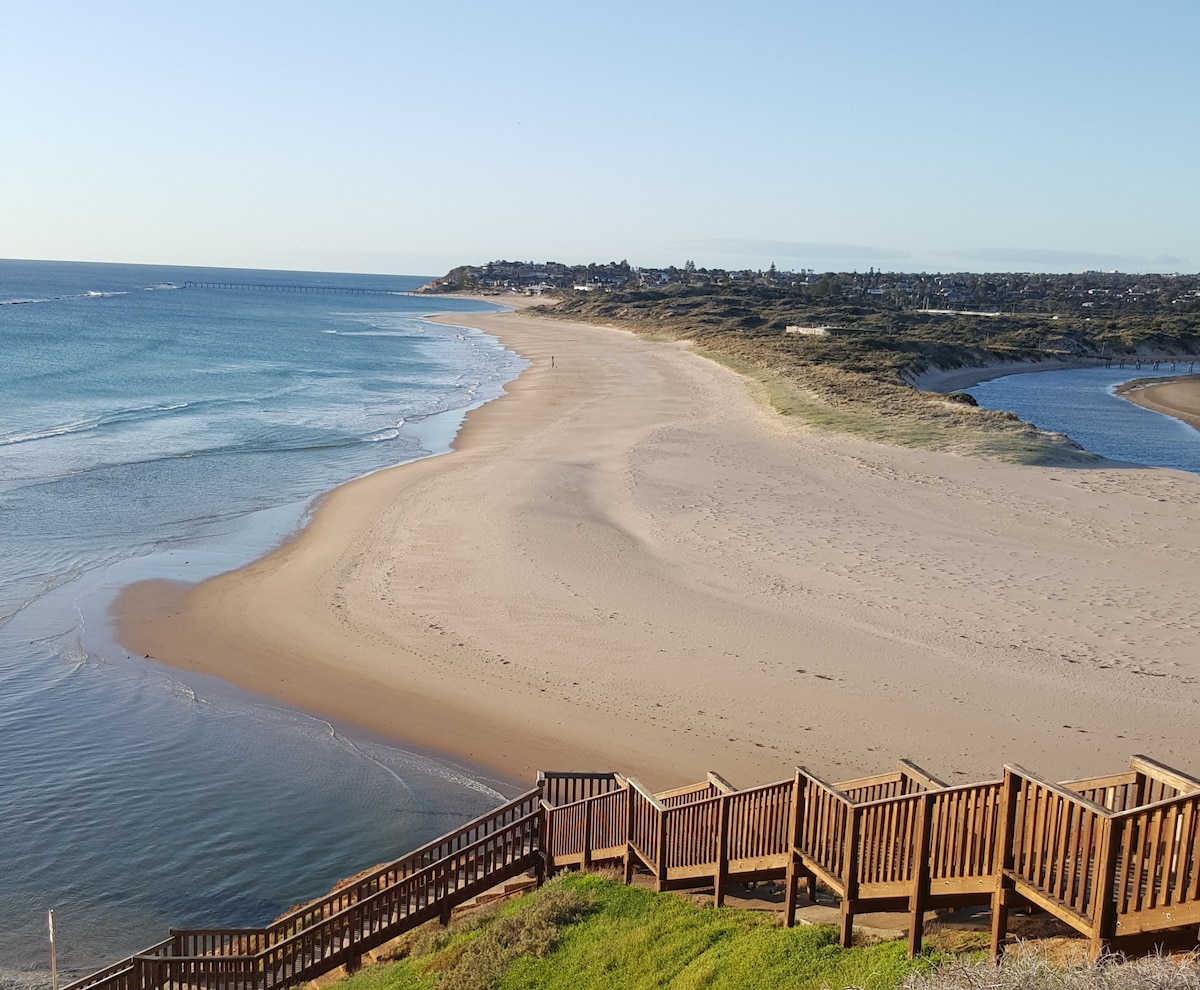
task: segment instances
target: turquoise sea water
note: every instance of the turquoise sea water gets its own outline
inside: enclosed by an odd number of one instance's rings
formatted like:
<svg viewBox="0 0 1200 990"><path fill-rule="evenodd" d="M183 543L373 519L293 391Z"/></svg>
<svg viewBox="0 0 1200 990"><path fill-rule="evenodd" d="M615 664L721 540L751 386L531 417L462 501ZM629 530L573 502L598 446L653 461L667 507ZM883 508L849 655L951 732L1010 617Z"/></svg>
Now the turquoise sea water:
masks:
<svg viewBox="0 0 1200 990"><path fill-rule="evenodd" d="M485 334L423 321L432 311L487 309L486 305L405 295L421 278L0 261L0 910L0 982L48 983L47 909L56 909L60 969L69 977L156 941L171 927L258 925L356 871L393 857L490 807L515 787L433 754L409 751L130 656L112 641L106 610L117 588L146 576L198 579L257 558L301 525L313 496L372 470L446 450L467 410L499 394L525 363ZM369 288L373 294L232 291L182 287L187 280Z"/></svg>
<svg viewBox="0 0 1200 990"><path fill-rule="evenodd" d="M1022 419L1050 431L1064 433L1087 450L1113 460L1142 465L1200 472L1200 433L1182 421L1142 408L1114 393L1118 385L1134 379L1173 376L1167 361L1156 372L1147 363L1141 370L1102 367L1017 374L987 381L966 390L985 408L1015 412ZM1187 363L1180 363L1179 371L1186 371Z"/></svg>

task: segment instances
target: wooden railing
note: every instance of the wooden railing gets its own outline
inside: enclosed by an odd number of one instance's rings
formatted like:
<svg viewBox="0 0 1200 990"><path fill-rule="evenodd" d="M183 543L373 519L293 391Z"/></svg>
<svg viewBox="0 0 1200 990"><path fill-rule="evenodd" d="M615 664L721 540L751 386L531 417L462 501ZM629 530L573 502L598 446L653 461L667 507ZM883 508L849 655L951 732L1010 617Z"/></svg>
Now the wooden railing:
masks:
<svg viewBox="0 0 1200 990"><path fill-rule="evenodd" d="M696 784L688 785L665 792L659 792L656 796L660 803L666 808L673 808L729 793L733 793L736 789L716 773L709 772L705 781Z"/></svg>
<svg viewBox="0 0 1200 990"><path fill-rule="evenodd" d="M1055 786L1021 767L1007 766L1004 786L1009 810L1002 849L1003 865L993 917L993 949L997 951L1007 923L1007 904L1018 898L1045 909L1089 937L1095 956L1117 938L1200 924L1200 782L1141 757L1133 758L1131 773ZM1146 796L1160 798L1146 804Z"/></svg>
<svg viewBox="0 0 1200 990"><path fill-rule="evenodd" d="M717 903L721 902L725 882L785 876L790 846L793 784L790 780L739 792L717 774L709 774L706 781L653 795L635 780L616 776L620 790L555 807L545 802L546 870L605 861L622 861L627 879L637 863L648 871L660 890L712 885Z"/></svg>
<svg viewBox="0 0 1200 990"><path fill-rule="evenodd" d="M152 988L204 987L208 990L267 990L309 980L433 918L447 919L453 907L512 876L540 867L541 791L535 789L453 832L260 929L210 929L173 931L169 939L69 986L66 990L148 990Z"/></svg>
<svg viewBox="0 0 1200 990"><path fill-rule="evenodd" d="M1200 795L1194 792L1170 798L1116 815L1113 819L1113 844L1116 848L1115 879L1115 935L1133 934L1184 923L1200 916Z"/></svg>
<svg viewBox="0 0 1200 990"><path fill-rule="evenodd" d="M630 854L626 864L626 876L628 880L635 855L657 878L663 874L662 859L665 849L663 830L665 808L654 795L633 779L628 778L630 809L628 823L628 841Z"/></svg>
<svg viewBox="0 0 1200 990"><path fill-rule="evenodd" d="M860 803L910 794L933 789L944 788L945 784L908 760L900 760L896 771L889 773L837 783L836 788L853 802Z"/></svg>
<svg viewBox="0 0 1200 990"><path fill-rule="evenodd" d="M780 858L784 857L783 868L790 850L791 824L794 782L789 780L730 794L725 800L727 807L727 839L725 849L730 871L734 875L751 873L774 867Z"/></svg>
<svg viewBox="0 0 1200 990"><path fill-rule="evenodd" d="M617 773L607 772L538 771L537 780L543 794L543 800L552 806L564 805L620 789L623 785L623 779Z"/></svg>
<svg viewBox="0 0 1200 990"><path fill-rule="evenodd" d="M929 883L931 896L964 894L970 891L972 885L982 890L986 882L998 875L997 840L1001 809L1001 780L945 788L931 794L932 811L929 858Z"/></svg>
<svg viewBox="0 0 1200 990"><path fill-rule="evenodd" d="M313 979L430 919L448 920L451 908L517 874L533 870L539 880L557 869L621 862L627 883L638 863L651 875L658 890L711 887L718 905L728 882L786 877L785 923L792 924L802 879L811 900L819 880L841 899L841 941L849 945L855 915L869 908L909 913L909 952L919 951L928 908L991 904L993 953L1000 951L1012 905L1031 904L1046 909L1089 937L1095 954L1116 939L1200 924L1200 781L1143 757L1133 757L1128 772L1055 784L1013 765L1005 768L1004 779L951 787L904 760L894 772L833 784L800 767L791 779L740 791L713 773L705 781L656 794L618 773L542 772L536 789L289 914L263 929L186 929L63 990L270 990Z"/></svg>
<svg viewBox="0 0 1200 990"><path fill-rule="evenodd" d="M1062 785L1110 811L1118 812L1168 799L1200 789L1200 781L1145 757L1135 756L1130 760L1131 770L1125 773L1095 778L1067 782Z"/></svg>

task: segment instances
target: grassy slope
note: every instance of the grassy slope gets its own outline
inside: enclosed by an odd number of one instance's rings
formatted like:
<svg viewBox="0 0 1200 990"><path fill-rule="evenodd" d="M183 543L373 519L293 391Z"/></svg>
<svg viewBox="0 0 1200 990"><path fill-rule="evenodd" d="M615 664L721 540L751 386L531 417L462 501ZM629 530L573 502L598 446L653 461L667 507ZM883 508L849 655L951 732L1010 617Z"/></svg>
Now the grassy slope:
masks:
<svg viewBox="0 0 1200 990"><path fill-rule="evenodd" d="M415 939L410 956L394 964L366 969L338 986L338 990L463 990L495 986L508 990L528 988L586 990L663 987L764 989L837 987L894 988L913 970L930 968L929 959L907 960L903 943L891 942L844 950L838 947L833 927L782 928L764 913L698 907L680 897L661 895L595 876L568 875L555 879L538 892L508 904L494 918L462 922L443 934L433 930ZM519 944L522 951L516 958L505 958L504 942ZM499 939L494 935L498 926L505 930Z"/></svg>
<svg viewBox="0 0 1200 990"><path fill-rule="evenodd" d="M1200 990L1200 956L1151 956L1145 959L1094 966L1076 962L1084 945L1077 940L1052 948L1033 942L1011 948L998 970L985 958L986 932L945 932L938 942L950 951L907 960L902 940L840 949L833 926L784 929L766 913L700 907L675 895L654 893L595 875L562 874L537 892L461 916L446 930L431 922L404 942L399 961L370 967L335 985L331 990L617 990L669 987L681 990L838 990L849 987L879 990Z"/></svg>

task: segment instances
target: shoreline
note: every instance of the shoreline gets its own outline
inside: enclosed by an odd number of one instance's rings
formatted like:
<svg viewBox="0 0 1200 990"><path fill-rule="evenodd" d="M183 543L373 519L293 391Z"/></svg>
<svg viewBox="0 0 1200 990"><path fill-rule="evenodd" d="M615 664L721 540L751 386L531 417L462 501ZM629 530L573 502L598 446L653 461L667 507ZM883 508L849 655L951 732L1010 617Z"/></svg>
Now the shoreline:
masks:
<svg viewBox="0 0 1200 990"><path fill-rule="evenodd" d="M452 452L377 472L324 495L305 530L258 562L190 588L155 581L131 586L117 599L117 639L137 655L214 676L289 705L529 781L536 769L618 769L659 788L699 779L711 768L744 787L788 776L798 762L836 778L888 769L905 756L954 782L993 776L1004 762L1028 762L1059 778L1119 770L1134 751L1195 768L1200 760L1174 733L1200 705L1193 605L1200 588L1200 550L1176 545L1172 534L1200 521L1200 479L1165 470L1029 468L889 447L797 427L755 403L743 379L677 344L653 343L619 330L522 315L450 314L439 321L479 327L533 363L500 397L469 413Z"/></svg>
<svg viewBox="0 0 1200 990"><path fill-rule="evenodd" d="M1200 375L1184 375L1167 379L1157 378L1132 380L1123 384L1116 389L1117 395L1139 406L1181 421L1200 431Z"/></svg>
<svg viewBox="0 0 1200 990"><path fill-rule="evenodd" d="M1077 359L1021 361L945 369L930 369L918 375L910 376L906 379L910 385L919 391L945 394L969 388L986 381L1011 375L1048 371L1069 370L1099 366L1099 359Z"/></svg>

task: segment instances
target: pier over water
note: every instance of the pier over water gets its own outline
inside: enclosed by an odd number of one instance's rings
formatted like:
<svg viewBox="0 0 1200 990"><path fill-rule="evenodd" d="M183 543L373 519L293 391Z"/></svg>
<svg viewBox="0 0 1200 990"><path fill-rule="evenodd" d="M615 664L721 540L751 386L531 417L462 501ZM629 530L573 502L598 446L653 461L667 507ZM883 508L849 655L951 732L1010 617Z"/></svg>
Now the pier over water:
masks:
<svg viewBox="0 0 1200 990"><path fill-rule="evenodd" d="M328 293L358 295L412 296L414 292L378 288L330 285L305 285L290 283L255 283L233 282L199 281L190 280L183 283L183 288L234 291L281 292L316 294Z"/></svg>

